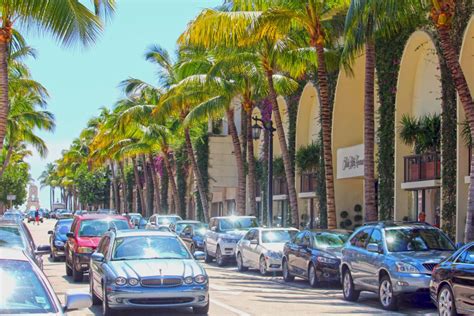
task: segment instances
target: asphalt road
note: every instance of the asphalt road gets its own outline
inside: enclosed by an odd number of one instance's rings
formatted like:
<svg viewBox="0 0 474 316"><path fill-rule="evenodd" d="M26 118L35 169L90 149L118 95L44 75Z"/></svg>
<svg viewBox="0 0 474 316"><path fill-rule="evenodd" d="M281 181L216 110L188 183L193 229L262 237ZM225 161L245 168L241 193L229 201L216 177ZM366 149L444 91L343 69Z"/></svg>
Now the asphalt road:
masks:
<svg viewBox="0 0 474 316"><path fill-rule="evenodd" d="M380 308L376 296L369 293L362 293L359 301L355 303L347 302L342 299L342 293L339 285L326 285L316 289L310 288L306 281L300 279L290 283L285 283L280 275L262 277L256 270L240 274L232 264L221 269L214 264L207 265L203 263L209 275L210 281L210 294L211 302L209 315L241 316L258 315L355 315L437 315L436 310L430 302L403 302L399 313L388 313ZM63 300L66 291L78 289L88 291L88 277L81 283L74 283L71 277L66 277L64 262L53 262L46 256L44 262L44 271L52 284L59 298ZM46 220L43 224L36 226L32 223L28 224L37 245L48 243L49 237L47 231L53 228L55 220ZM135 315L139 316L164 315L171 316L192 315L192 309L172 310L122 312L123 315ZM89 309L69 313L69 315L101 315L101 306L94 306Z"/></svg>

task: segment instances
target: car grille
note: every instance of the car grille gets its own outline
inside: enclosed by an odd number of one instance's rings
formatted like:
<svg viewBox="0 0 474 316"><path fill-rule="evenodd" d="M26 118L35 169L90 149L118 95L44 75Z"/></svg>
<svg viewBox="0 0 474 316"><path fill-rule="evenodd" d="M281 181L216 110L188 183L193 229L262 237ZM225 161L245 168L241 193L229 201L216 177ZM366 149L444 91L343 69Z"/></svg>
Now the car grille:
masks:
<svg viewBox="0 0 474 316"><path fill-rule="evenodd" d="M175 277L173 278L157 278L143 279L141 282L142 286L155 287L166 287L179 286L183 284L182 278L179 278Z"/></svg>
<svg viewBox="0 0 474 316"><path fill-rule="evenodd" d="M426 269L431 272L432 272L434 268L437 264L438 263L424 263L423 265L425 269Z"/></svg>
<svg viewBox="0 0 474 316"><path fill-rule="evenodd" d="M149 305L165 305L180 304L189 303L193 301L193 298L188 298L178 297L176 298L150 298L136 299L132 299L131 298L130 303L134 304Z"/></svg>

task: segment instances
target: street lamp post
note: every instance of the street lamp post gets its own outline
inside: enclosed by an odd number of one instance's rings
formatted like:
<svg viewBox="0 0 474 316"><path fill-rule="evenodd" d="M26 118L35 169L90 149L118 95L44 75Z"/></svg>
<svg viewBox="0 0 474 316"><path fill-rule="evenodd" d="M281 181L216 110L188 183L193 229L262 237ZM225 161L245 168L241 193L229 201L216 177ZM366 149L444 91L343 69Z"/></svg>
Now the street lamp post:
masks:
<svg viewBox="0 0 474 316"><path fill-rule="evenodd" d="M252 127L252 136L254 140L260 139L261 131L263 129L269 132L267 141L268 143L268 168L267 191L267 201L268 219L268 223L269 227L272 227L273 215L273 132L276 131L273 127L273 124L271 120L265 122L261 119L255 116L254 115L253 119L255 123ZM261 126L257 123L260 122Z"/></svg>

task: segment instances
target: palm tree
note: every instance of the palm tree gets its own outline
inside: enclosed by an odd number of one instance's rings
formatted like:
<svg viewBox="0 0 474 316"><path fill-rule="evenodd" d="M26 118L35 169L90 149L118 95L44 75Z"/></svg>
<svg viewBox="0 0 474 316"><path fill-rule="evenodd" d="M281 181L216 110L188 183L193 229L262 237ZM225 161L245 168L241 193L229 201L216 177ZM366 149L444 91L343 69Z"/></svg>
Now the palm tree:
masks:
<svg viewBox="0 0 474 316"><path fill-rule="evenodd" d="M9 90L8 63L9 49L19 45L18 34L14 29L14 23L33 29L50 34L63 45L68 46L78 42L88 46L96 40L102 29L101 17L109 16L114 10L115 4L115 0L94 0L93 3L95 9L95 13L91 12L87 7L78 0L66 1L40 0L6 0L2 2L0 15L1 19L0 34L0 149L2 148L6 132L9 109Z"/></svg>
<svg viewBox="0 0 474 316"><path fill-rule="evenodd" d="M451 39L452 24L455 13L455 0L425 0L422 2L431 4L430 16L439 36L441 49L455 86L468 121L472 136L474 136L474 103L471 92L458 59L458 55ZM469 189L468 206L464 238L466 242L474 239L474 151L472 151L470 181Z"/></svg>
<svg viewBox="0 0 474 316"><path fill-rule="evenodd" d="M54 198L55 198L54 193L55 188L53 185L53 179L56 168L55 164L51 163L48 163L38 179L40 182L41 189L42 188L46 187L44 186L49 186L50 190L50 210L53 210L53 204L55 203Z"/></svg>

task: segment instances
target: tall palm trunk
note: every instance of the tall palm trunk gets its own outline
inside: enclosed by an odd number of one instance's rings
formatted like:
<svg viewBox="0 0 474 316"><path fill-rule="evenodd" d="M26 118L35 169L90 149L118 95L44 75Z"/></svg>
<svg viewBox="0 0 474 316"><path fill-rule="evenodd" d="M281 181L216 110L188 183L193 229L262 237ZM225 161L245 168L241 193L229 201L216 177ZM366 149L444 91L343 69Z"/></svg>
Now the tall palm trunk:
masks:
<svg viewBox="0 0 474 316"><path fill-rule="evenodd" d="M3 165L0 171L0 177L1 179L3 175L10 162L12 154L13 154L13 146L10 145L7 152Z"/></svg>
<svg viewBox="0 0 474 316"><path fill-rule="evenodd" d="M174 206L175 209L181 210L181 207L178 192L173 170L171 163L169 159L168 152L164 150L163 155L163 161L165 165L166 171L168 175L168 180L172 195L172 199ZM170 210L172 209L170 206Z"/></svg>
<svg viewBox="0 0 474 316"><path fill-rule="evenodd" d="M471 137L474 137L474 104L467 82L460 65L456 51L450 37L450 28L443 26L437 28L440 39L440 45L447 65L449 69L460 100L469 123L471 133ZM471 158L471 166L467 214L464 241L467 242L474 240L474 151L472 151Z"/></svg>
<svg viewBox="0 0 474 316"><path fill-rule="evenodd" d="M8 64L7 60L8 56L8 49L11 33L11 26L9 30L7 24L7 28L3 27L0 31L0 152L3 148L3 144L6 133L8 114L9 112L8 79Z"/></svg>
<svg viewBox="0 0 474 316"><path fill-rule="evenodd" d="M54 187L50 186L50 210L53 211L53 205L54 201L53 194L53 188Z"/></svg>
<svg viewBox="0 0 474 316"><path fill-rule="evenodd" d="M132 158L134 176L135 178L135 182L137 190L138 196L140 200L142 211L142 215L147 215L148 213L146 200L145 196L138 169L136 157Z"/></svg>
<svg viewBox="0 0 474 316"><path fill-rule="evenodd" d="M141 156L143 163L143 170L145 181L145 188L144 193L146 204L147 216L150 216L153 212L153 201L152 182L152 178L151 171L147 162L145 155L141 155Z"/></svg>
<svg viewBox="0 0 474 316"><path fill-rule="evenodd" d="M112 177L113 196L113 200L115 204L115 206L118 212L120 213L121 209L120 204L120 200L118 187L115 169L114 163L115 162L111 161L109 163L111 169Z"/></svg>
<svg viewBox="0 0 474 316"><path fill-rule="evenodd" d="M153 184L154 204L154 212L161 214L162 212L161 208L160 187L160 181L157 173L154 167L153 161L153 157L150 153L147 157L147 164L150 169Z"/></svg>
<svg viewBox="0 0 474 316"><path fill-rule="evenodd" d="M253 216L257 215L256 194L256 168L255 161L254 148L252 134L252 115L251 117L252 110L250 113L246 113L246 118L247 122L246 126L247 130L247 151L248 175L249 207L249 215L253 215Z"/></svg>
<svg viewBox="0 0 474 316"><path fill-rule="evenodd" d="M366 44L366 56L365 79L364 121L364 193L365 215L366 221L376 221L378 217L375 201L375 194L374 149L374 91L375 69L375 46L374 42L369 40Z"/></svg>
<svg viewBox="0 0 474 316"><path fill-rule="evenodd" d="M324 55L324 46L316 39L312 39L312 46L316 48L318 65L317 71L321 105L321 114L323 146L325 170L326 195L327 203L328 229L337 229L335 198L334 187L334 182L332 150L332 130L330 101L329 97L330 93L329 88L328 77Z"/></svg>
<svg viewBox="0 0 474 316"><path fill-rule="evenodd" d="M234 109L231 108L226 111L227 121L228 119L229 134L231 135L233 144L234 154L236 160L238 180L238 184L236 202L236 207L237 215L245 215L245 211L246 205L245 206L246 188L245 169L239 136L235 125L234 114Z"/></svg>
<svg viewBox="0 0 474 316"><path fill-rule="evenodd" d="M199 194L204 215L205 221L207 224L209 221L209 206L208 199L204 185L204 182L196 160L191 140L189 128L185 128L185 136L187 152L191 163L196 180Z"/></svg>
<svg viewBox="0 0 474 316"><path fill-rule="evenodd" d="M281 149L285 172L287 182L290 205L292 216L293 225L298 228L299 226L299 221L298 206L296 190L295 185L295 178L289 153L286 140L285 135L283 124L281 117L277 100L277 94L274 87L273 78L273 73L271 70L267 70L267 78L269 86L269 90L270 100L272 104L272 110L276 128L278 138ZM273 157L269 157L269 159L273 159Z"/></svg>
<svg viewBox="0 0 474 316"><path fill-rule="evenodd" d="M129 204L128 206L128 201L127 190L128 192L126 177L124 168L124 164L122 160L119 161L120 174L120 178L122 189L122 201L123 211L125 212L130 211Z"/></svg>

